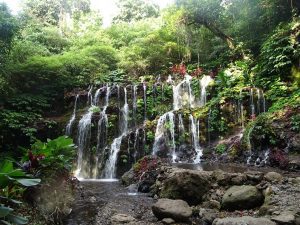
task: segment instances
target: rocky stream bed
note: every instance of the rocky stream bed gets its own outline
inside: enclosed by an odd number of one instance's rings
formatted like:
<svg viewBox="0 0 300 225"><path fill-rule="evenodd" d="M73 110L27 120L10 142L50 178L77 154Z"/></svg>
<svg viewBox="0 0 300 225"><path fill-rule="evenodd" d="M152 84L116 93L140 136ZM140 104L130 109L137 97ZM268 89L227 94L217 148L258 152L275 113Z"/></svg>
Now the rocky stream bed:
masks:
<svg viewBox="0 0 300 225"><path fill-rule="evenodd" d="M67 225L109 225L128 224L132 225L153 224L169 224L230 225L271 225L300 224L300 174L296 172L291 173L282 171L273 172L269 169L250 168L234 165L200 166L196 167L189 165L159 165L156 169L144 171L143 176L136 180L133 169L128 172L119 180L88 180L80 181L71 213L65 223ZM149 193L136 192L138 190Z"/></svg>

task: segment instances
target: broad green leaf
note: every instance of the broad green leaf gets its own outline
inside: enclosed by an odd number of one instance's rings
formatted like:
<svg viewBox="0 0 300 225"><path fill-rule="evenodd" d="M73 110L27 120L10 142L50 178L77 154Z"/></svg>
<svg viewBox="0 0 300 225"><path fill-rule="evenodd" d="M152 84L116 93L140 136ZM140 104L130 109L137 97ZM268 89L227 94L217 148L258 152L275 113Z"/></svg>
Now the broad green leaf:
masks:
<svg viewBox="0 0 300 225"><path fill-rule="evenodd" d="M9 215L9 213L13 211L13 209L5 206L4 205L0 205L0 218L7 217L5 216Z"/></svg>
<svg viewBox="0 0 300 225"><path fill-rule="evenodd" d="M1 199L12 202L13 203L18 204L20 204L23 203L17 200L12 199L2 196L0 196L0 200Z"/></svg>
<svg viewBox="0 0 300 225"><path fill-rule="evenodd" d="M5 160L0 166L0 173L7 173L12 171L13 169L13 163L11 161Z"/></svg>
<svg viewBox="0 0 300 225"><path fill-rule="evenodd" d="M23 177L27 175L20 169L16 169L16 170L11 171L13 172L8 173L8 176L13 177Z"/></svg>
<svg viewBox="0 0 300 225"><path fill-rule="evenodd" d="M8 221L9 221L17 225L23 225L28 223L28 219L24 217L19 216L10 214L11 215L9 215L6 217Z"/></svg>
<svg viewBox="0 0 300 225"><path fill-rule="evenodd" d="M12 224L8 222L3 220L0 220L0 222L6 225L10 225Z"/></svg>
<svg viewBox="0 0 300 225"><path fill-rule="evenodd" d="M41 181L41 179L16 179L17 182L27 187L32 186L38 185Z"/></svg>
<svg viewBox="0 0 300 225"><path fill-rule="evenodd" d="M1 174L0 172L0 189L4 188L8 185L9 181L9 180L6 175L7 174Z"/></svg>

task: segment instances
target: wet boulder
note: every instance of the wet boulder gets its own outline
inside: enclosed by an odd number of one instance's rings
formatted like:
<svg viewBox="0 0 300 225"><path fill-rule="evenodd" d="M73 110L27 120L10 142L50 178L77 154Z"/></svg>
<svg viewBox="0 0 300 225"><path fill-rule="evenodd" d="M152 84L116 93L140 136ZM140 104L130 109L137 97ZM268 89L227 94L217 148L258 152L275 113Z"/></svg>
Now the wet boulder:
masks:
<svg viewBox="0 0 300 225"><path fill-rule="evenodd" d="M123 214L117 214L113 216L112 216L111 220L111 224L113 225L126 224L136 221L136 219L129 215Z"/></svg>
<svg viewBox="0 0 300 225"><path fill-rule="evenodd" d="M200 208L199 212L199 216L204 223L205 224L212 224L214 220L218 217L218 213L219 214L217 210L211 209Z"/></svg>
<svg viewBox="0 0 300 225"><path fill-rule="evenodd" d="M231 217L219 219L216 219L213 221L213 225L247 225L276 225L276 223L275 223L270 220L266 218L257 218L246 216L242 217L235 218Z"/></svg>
<svg viewBox="0 0 300 225"><path fill-rule="evenodd" d="M210 190L211 184L211 172L203 171L198 171L182 169L176 169L168 175L166 179L162 182L160 191L159 196L163 198L180 199L187 201L190 205L195 205L202 202L202 197Z"/></svg>
<svg viewBox="0 0 300 225"><path fill-rule="evenodd" d="M225 209L230 210L251 209L262 205L264 198L263 194L254 186L248 185L243 185L241 186L233 186L226 191L222 199L222 208Z"/></svg>
<svg viewBox="0 0 300 225"><path fill-rule="evenodd" d="M269 173L265 174L264 178L269 182L273 183L277 183L282 181L283 180L283 176L280 174L276 172L267 172Z"/></svg>
<svg viewBox="0 0 300 225"><path fill-rule="evenodd" d="M280 225L291 225L295 224L296 219L292 212L283 212L283 213L277 216L272 217L271 220L275 222Z"/></svg>
<svg viewBox="0 0 300 225"><path fill-rule="evenodd" d="M156 203L152 206L152 210L154 214L157 218L161 220L165 218L169 218L173 219L177 222L184 222L189 220L189 219L192 215L192 210L186 202L182 200L163 199L159 199L157 203Z"/></svg>
<svg viewBox="0 0 300 225"><path fill-rule="evenodd" d="M126 186L128 186L137 182L136 176L135 175L133 167L132 169L131 169L123 174L121 178L122 183Z"/></svg>

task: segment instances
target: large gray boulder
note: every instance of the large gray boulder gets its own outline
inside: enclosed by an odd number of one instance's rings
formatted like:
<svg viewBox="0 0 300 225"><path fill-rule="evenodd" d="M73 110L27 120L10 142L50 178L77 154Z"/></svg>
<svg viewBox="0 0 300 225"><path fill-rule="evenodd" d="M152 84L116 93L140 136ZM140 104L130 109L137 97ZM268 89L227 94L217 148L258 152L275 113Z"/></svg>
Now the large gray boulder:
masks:
<svg viewBox="0 0 300 225"><path fill-rule="evenodd" d="M216 219L213 221L213 225L276 225L276 223L275 223L270 220L266 218L257 218L246 216L237 218L227 217L229 218Z"/></svg>
<svg viewBox="0 0 300 225"><path fill-rule="evenodd" d="M162 182L162 186L159 194L161 198L180 199L184 200L190 204L193 205L199 204L202 200L202 198L210 189L211 185L212 173L205 171L198 171L182 169L177 169L169 174L167 178Z"/></svg>
<svg viewBox="0 0 300 225"><path fill-rule="evenodd" d="M250 209L259 206L261 206L264 200L264 196L263 195L255 186L247 185L243 185L241 186L233 186L226 191L222 199L222 208L224 209L231 210Z"/></svg>
<svg viewBox="0 0 300 225"><path fill-rule="evenodd" d="M192 210L186 202L182 200L163 199L159 199L157 203L156 203L152 206L152 210L154 214L157 218L161 220L165 218L171 218L175 220L177 222L183 221L188 221L189 219L192 215Z"/></svg>
<svg viewBox="0 0 300 225"><path fill-rule="evenodd" d="M269 173L265 174L264 178L269 182L274 183L278 183L282 181L283 180L283 176L280 174L276 172L267 172Z"/></svg>

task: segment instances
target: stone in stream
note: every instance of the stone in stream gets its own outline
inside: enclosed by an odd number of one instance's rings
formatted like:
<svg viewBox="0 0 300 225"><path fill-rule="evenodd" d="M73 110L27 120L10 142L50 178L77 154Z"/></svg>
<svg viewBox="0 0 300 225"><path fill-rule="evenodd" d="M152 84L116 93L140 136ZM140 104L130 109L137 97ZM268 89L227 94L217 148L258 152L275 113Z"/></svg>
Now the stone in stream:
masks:
<svg viewBox="0 0 300 225"><path fill-rule="evenodd" d="M219 218L214 220L213 223L213 225L276 225L276 223L275 223L270 220L266 218L257 218L246 216L242 217L235 218L231 217L219 219Z"/></svg>
<svg viewBox="0 0 300 225"><path fill-rule="evenodd" d="M136 221L136 219L129 215L123 214L117 214L113 216L112 216L111 220L111 224L113 225L126 224L131 223Z"/></svg>
<svg viewBox="0 0 300 225"><path fill-rule="evenodd" d="M161 190L159 194L161 198L181 199L187 202L192 205L196 205L202 201L202 197L210 190L211 184L211 172L204 171L200 171L181 169L176 169L171 173L170 173L166 179L162 182L162 186Z"/></svg>
<svg viewBox="0 0 300 225"><path fill-rule="evenodd" d="M295 216L291 213L287 212L283 212L283 213L277 216L272 217L271 220L275 222L279 225L291 225L295 224Z"/></svg>
<svg viewBox="0 0 300 225"><path fill-rule="evenodd" d="M222 199L222 207L223 209L234 210L245 209L249 209L262 205L264 198L263 194L254 186L248 185L244 185L240 186L233 186L226 191Z"/></svg>
<svg viewBox="0 0 300 225"><path fill-rule="evenodd" d="M171 218L164 218L161 222L164 224L173 224L176 222Z"/></svg>
<svg viewBox="0 0 300 225"><path fill-rule="evenodd" d="M204 223L205 224L212 224L214 220L218 217L218 211L213 209L210 209L200 208L199 213L199 215L201 219Z"/></svg>
<svg viewBox="0 0 300 225"><path fill-rule="evenodd" d="M282 181L283 180L283 176L280 174L276 172L267 172L269 173L265 174L264 178L269 182L274 183L278 183Z"/></svg>
<svg viewBox="0 0 300 225"><path fill-rule="evenodd" d="M177 222L181 222L188 221L189 219L192 215L192 210L186 202L182 200L163 199L159 199L152 207L152 210L154 214L157 218L161 220L165 218L171 218L175 220Z"/></svg>

